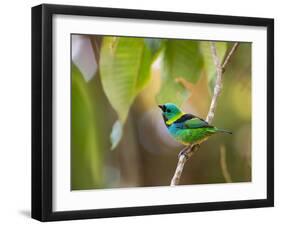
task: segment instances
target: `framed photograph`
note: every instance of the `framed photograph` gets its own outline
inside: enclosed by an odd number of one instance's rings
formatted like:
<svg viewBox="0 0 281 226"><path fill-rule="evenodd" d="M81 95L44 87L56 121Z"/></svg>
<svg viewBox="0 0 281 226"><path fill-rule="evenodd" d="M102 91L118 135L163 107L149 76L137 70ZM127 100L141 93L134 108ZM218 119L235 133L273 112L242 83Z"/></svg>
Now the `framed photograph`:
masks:
<svg viewBox="0 0 281 226"><path fill-rule="evenodd" d="M43 4L32 8L32 217L41 221L46 221L127 216L246 208L269 207L274 205L273 157L274 151L274 19L152 11Z"/></svg>

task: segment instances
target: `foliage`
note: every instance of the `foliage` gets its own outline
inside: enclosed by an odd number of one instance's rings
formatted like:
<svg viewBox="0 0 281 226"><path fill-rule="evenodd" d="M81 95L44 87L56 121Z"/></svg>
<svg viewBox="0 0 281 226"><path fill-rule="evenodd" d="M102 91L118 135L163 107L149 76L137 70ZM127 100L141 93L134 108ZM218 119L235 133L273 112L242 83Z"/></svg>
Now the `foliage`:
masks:
<svg viewBox="0 0 281 226"><path fill-rule="evenodd" d="M98 134L99 130L95 118L96 116L92 109L92 99L89 94L87 84L82 75L75 65L73 63L72 68L72 122L71 156L71 160L72 174L71 173L72 188L75 189L76 187L85 189L94 185L94 186L98 187L102 185L102 161L101 145L98 139L94 141L93 137L99 137ZM81 181L81 175L83 175L83 181Z"/></svg>
<svg viewBox="0 0 281 226"><path fill-rule="evenodd" d="M145 85L149 79L149 73L151 62L151 51L146 46L143 39L136 38L114 37L105 37L102 44L100 60L100 72L102 84L104 88L105 93L113 107L116 111L121 122L124 123L126 119L131 104L138 93Z"/></svg>
<svg viewBox="0 0 281 226"><path fill-rule="evenodd" d="M130 107L136 96L147 83L149 80L149 74L152 61L152 50L148 48L143 39L137 38L115 37L105 37L102 44L100 60L100 72L102 84L106 95L118 115L119 121L115 122L111 136L112 144L112 149L116 147L121 138L122 130L122 125L125 123Z"/></svg>
<svg viewBox="0 0 281 226"><path fill-rule="evenodd" d="M181 105L187 97L187 91L183 85L176 78L183 78L187 81L192 83L196 83L199 79L203 63L202 57L199 51L199 43L195 41L185 40L166 40L163 54L162 69L162 82L161 89L157 97L158 102L161 103L172 102L176 104Z"/></svg>

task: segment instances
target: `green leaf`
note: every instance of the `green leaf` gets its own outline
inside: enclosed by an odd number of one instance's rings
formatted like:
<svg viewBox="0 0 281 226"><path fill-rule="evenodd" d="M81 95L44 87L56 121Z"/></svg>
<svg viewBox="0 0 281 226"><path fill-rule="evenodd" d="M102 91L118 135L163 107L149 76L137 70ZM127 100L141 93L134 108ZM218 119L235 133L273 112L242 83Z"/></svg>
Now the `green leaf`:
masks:
<svg viewBox="0 0 281 226"><path fill-rule="evenodd" d="M150 78L150 69L152 62L152 52L145 43L143 38L111 37L105 37L102 42L100 62L100 71L101 79L104 91L110 103L114 109L116 111L121 124L125 123L130 107L136 96L144 87L148 82Z"/></svg>
<svg viewBox="0 0 281 226"><path fill-rule="evenodd" d="M210 42L208 41L203 41L201 42L200 43L200 49L203 57L204 63L204 68L206 72L208 77L209 87L212 91L215 83L216 71L216 70L212 56L211 50L210 47ZM216 42L215 44L218 56L219 56L220 62L223 60L227 50L227 42Z"/></svg>
<svg viewBox="0 0 281 226"><path fill-rule="evenodd" d="M192 83L196 83L200 77L201 71L203 65L203 61L202 56L200 52L198 41L184 40L167 40L166 45L164 56L164 64L168 74L174 78L181 77Z"/></svg>
<svg viewBox="0 0 281 226"><path fill-rule="evenodd" d="M160 91L157 96L157 100L159 103L172 102L181 105L187 97L188 91L182 84L178 82L180 78L185 80L191 83L196 83L200 77L203 64L203 60L200 51L198 41L184 40L174 40L166 40L162 63L162 68L161 72L162 82Z"/></svg>
<svg viewBox="0 0 281 226"><path fill-rule="evenodd" d="M183 102L188 96L188 92L183 85L177 82L171 77L167 77L164 81L162 81L161 89L157 96L156 97L157 103L162 104L171 102L175 104L180 106Z"/></svg>
<svg viewBox="0 0 281 226"><path fill-rule="evenodd" d="M87 84L77 67L73 63L72 68L72 83L71 116L71 188L75 190L78 189L87 189L95 187L96 188L102 186L103 181L102 180L102 159L101 146L99 136L99 130L96 124L92 107L92 100L89 94Z"/></svg>

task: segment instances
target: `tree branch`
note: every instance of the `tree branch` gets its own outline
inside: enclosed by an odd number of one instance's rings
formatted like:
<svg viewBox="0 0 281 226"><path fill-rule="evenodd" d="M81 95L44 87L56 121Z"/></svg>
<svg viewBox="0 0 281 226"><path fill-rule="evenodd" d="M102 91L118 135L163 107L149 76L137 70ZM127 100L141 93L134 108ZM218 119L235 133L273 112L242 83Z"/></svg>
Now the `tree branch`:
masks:
<svg viewBox="0 0 281 226"><path fill-rule="evenodd" d="M180 181L181 175L185 164L187 160L189 160L194 153L199 149L199 145L189 145L191 146L187 146L180 152L177 167L176 169L170 185L173 186L178 185Z"/></svg>
<svg viewBox="0 0 281 226"><path fill-rule="evenodd" d="M234 43L234 44L232 48L225 59L223 64L222 65L222 72L224 73L226 65L228 64L231 58L231 57L233 54L237 49L239 45L239 43L238 42Z"/></svg>
<svg viewBox="0 0 281 226"><path fill-rule="evenodd" d="M239 43L236 42L231 49L228 54L223 63L221 63L219 57L218 58L216 47L214 42L210 42L210 45L212 57L216 68L216 80L214 89L214 93L212 99L207 117L206 116L206 120L209 124L213 121L214 115L217 105L218 98L220 95L222 88L222 75L233 54L237 48L239 44ZM191 158L191 157L199 148L199 144L193 144L184 148L180 153L179 158L175 172L170 185L173 186L178 185L180 181L181 175L185 164L187 160Z"/></svg>
<svg viewBox="0 0 281 226"><path fill-rule="evenodd" d="M215 65L216 69L216 75L217 73L213 96L209 110L206 120L209 123L211 123L214 117L214 113L217 106L217 101L219 96L221 92L222 86L222 69L221 64L219 58L217 54L216 47L214 42L211 42L211 50L213 61Z"/></svg>

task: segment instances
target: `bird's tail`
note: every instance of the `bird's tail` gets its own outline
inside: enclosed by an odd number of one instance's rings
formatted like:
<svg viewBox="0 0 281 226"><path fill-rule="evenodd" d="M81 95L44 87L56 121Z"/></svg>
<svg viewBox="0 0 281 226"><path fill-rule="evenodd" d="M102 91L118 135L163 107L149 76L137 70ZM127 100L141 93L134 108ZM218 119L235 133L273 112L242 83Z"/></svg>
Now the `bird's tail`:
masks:
<svg viewBox="0 0 281 226"><path fill-rule="evenodd" d="M223 129L216 128L217 132L228 133L228 134L232 134L232 132L227 130Z"/></svg>

